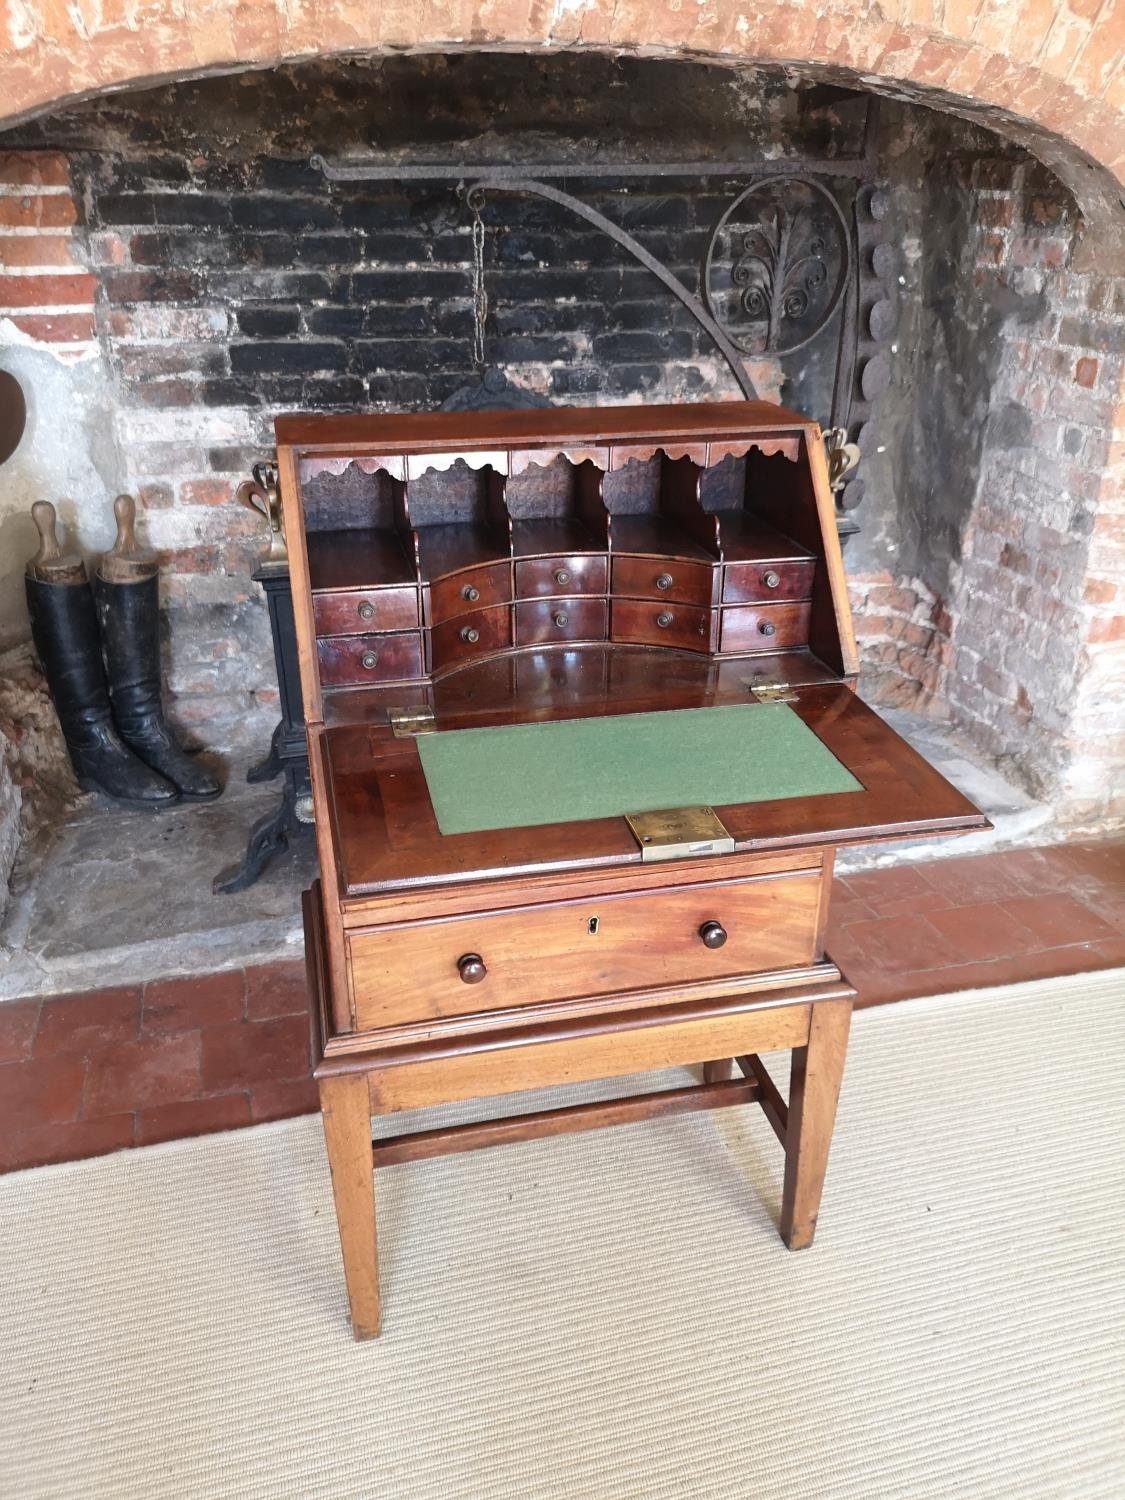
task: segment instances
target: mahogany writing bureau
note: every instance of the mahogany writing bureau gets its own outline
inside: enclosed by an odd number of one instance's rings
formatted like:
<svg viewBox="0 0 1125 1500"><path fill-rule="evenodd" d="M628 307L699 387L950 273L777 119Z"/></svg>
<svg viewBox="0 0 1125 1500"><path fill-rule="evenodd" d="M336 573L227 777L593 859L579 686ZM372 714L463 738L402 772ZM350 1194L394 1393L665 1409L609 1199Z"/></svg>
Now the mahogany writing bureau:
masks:
<svg viewBox="0 0 1125 1500"><path fill-rule="evenodd" d="M855 994L822 949L834 851L840 845L985 826L984 818L853 694L856 653L819 431L814 423L765 403L280 419L276 426L322 875L304 900L315 1059L355 1336L379 1331L373 1166L686 1110L757 1101L785 1149L781 1236L792 1249L812 1242ZM371 1114L698 1062L706 1066L698 1086L372 1141ZM759 1055L780 1047L793 1050L791 1093L783 1100Z"/></svg>

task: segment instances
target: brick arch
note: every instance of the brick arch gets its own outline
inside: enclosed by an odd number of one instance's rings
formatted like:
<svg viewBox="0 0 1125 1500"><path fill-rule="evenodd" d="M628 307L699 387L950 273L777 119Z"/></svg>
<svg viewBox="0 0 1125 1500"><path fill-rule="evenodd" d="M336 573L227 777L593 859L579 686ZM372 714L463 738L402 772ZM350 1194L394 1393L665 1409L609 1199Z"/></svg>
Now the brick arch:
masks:
<svg viewBox="0 0 1125 1500"><path fill-rule="evenodd" d="M716 0L705 6L690 0L674 10L661 0L414 0L411 4L350 0L244 0L182 7L170 0L95 0L11 0L6 10L3 126L68 100L126 86L216 71L235 71L332 53L584 47L735 63L789 64L971 116L1026 144L1064 176L1084 206L1120 214L1125 173L1125 0L1013 0L1001 7L984 0L859 0L812 0L764 6L753 15L736 0Z"/></svg>

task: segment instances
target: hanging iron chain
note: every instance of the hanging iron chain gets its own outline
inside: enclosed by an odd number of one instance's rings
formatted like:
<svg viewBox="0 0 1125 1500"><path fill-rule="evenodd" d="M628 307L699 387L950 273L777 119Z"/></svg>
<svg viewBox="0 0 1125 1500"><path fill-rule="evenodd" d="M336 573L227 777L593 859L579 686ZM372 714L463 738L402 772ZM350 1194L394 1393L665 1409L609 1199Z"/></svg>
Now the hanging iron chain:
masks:
<svg viewBox="0 0 1125 1500"><path fill-rule="evenodd" d="M485 341L488 300L484 278L484 254L485 232L481 211L484 203L484 194L478 189L472 189L467 196L467 202L473 215L472 230L472 288L474 325L473 332L473 359L476 366L483 368L485 363Z"/></svg>

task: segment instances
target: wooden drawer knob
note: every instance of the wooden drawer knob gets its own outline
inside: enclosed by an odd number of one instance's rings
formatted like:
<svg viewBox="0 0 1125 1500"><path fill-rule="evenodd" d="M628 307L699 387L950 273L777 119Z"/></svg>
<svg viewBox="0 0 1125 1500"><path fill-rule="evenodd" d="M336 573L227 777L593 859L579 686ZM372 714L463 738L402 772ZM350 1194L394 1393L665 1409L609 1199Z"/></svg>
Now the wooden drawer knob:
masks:
<svg viewBox="0 0 1125 1500"><path fill-rule="evenodd" d="M771 570L764 573L762 581L764 586L772 590L777 588L780 583L780 575L776 572Z"/></svg>
<svg viewBox="0 0 1125 1500"><path fill-rule="evenodd" d="M469 602L476 602L480 597L478 589L470 585L467 585L462 588L461 593L462 598Z"/></svg>
<svg viewBox="0 0 1125 1500"><path fill-rule="evenodd" d="M670 588L674 582L673 577L670 573L664 572L659 575L655 581L657 589L664 591Z"/></svg>
<svg viewBox="0 0 1125 1500"><path fill-rule="evenodd" d="M457 962L457 966L460 979L467 984L477 984L484 980L487 972L486 965L478 954L470 953L460 957Z"/></svg>
<svg viewBox="0 0 1125 1500"><path fill-rule="evenodd" d="M359 617L365 620L370 620L374 617L375 611L374 606L369 602L365 601L359 605L358 610Z"/></svg>
<svg viewBox="0 0 1125 1500"><path fill-rule="evenodd" d="M363 653L361 657L361 664L364 669L368 670L372 670L376 667L378 659L376 652L368 650Z"/></svg>
<svg viewBox="0 0 1125 1500"><path fill-rule="evenodd" d="M716 950L722 947L727 941L727 932L719 922L714 920L703 923L698 930L700 939L708 949Z"/></svg>
<svg viewBox="0 0 1125 1500"><path fill-rule="evenodd" d="M560 628L565 627L569 621L569 617L565 612L559 611L553 617L554 625Z"/></svg>
<svg viewBox="0 0 1125 1500"><path fill-rule="evenodd" d="M461 640L469 644L476 644L480 638L479 631L475 628L467 626L461 629L460 634Z"/></svg>
<svg viewBox="0 0 1125 1500"><path fill-rule="evenodd" d="M773 636L776 632L776 627L774 623L770 621L761 621L758 626L759 632L765 636Z"/></svg>
<svg viewBox="0 0 1125 1500"><path fill-rule="evenodd" d="M565 585L570 582L571 575L569 571L565 569L560 569L555 572L554 577L555 582L560 585Z"/></svg>
<svg viewBox="0 0 1125 1500"><path fill-rule="evenodd" d="M671 612L664 611L657 615L655 623L659 628L666 629L673 623L673 616Z"/></svg>

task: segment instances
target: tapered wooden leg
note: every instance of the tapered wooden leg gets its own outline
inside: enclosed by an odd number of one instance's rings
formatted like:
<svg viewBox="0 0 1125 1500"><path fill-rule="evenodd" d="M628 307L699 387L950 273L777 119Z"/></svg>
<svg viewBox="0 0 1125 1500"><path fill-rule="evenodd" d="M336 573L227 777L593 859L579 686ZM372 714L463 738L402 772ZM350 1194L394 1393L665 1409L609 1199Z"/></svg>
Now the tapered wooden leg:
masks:
<svg viewBox="0 0 1125 1500"><path fill-rule="evenodd" d="M733 1059L728 1059L706 1062L704 1066L703 1080L705 1084L728 1081L733 1075Z"/></svg>
<svg viewBox="0 0 1125 1500"><path fill-rule="evenodd" d="M319 1080L320 1101L354 1335L356 1339L372 1338L379 1333L380 1319L374 1192L374 1167L369 1093L366 1075L357 1073Z"/></svg>
<svg viewBox="0 0 1125 1500"><path fill-rule="evenodd" d="M845 1060L852 1007L851 999L819 1002L813 1006L808 1046L793 1050L786 1142L786 1157L779 1233L789 1248L795 1250L810 1246L814 1237Z"/></svg>

